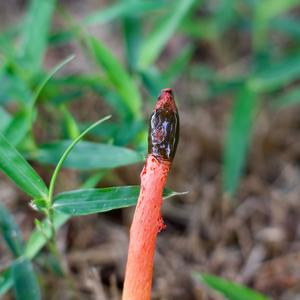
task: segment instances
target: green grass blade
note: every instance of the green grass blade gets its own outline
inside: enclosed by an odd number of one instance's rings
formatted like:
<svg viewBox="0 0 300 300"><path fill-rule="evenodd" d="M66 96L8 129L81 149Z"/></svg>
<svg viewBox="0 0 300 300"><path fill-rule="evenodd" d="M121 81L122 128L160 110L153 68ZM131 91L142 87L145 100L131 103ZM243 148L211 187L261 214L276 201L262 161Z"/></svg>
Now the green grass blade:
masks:
<svg viewBox="0 0 300 300"><path fill-rule="evenodd" d="M135 163L143 160L143 156L132 150L107 144L103 144L83 141L76 146L65 161L63 165L66 168L81 170L110 169L121 166ZM70 144L70 141L60 141L40 146L31 158L42 164L57 164L61 156Z"/></svg>
<svg viewBox="0 0 300 300"><path fill-rule="evenodd" d="M0 132L2 132L6 130L6 129L9 125L12 119L11 115L3 108L0 105Z"/></svg>
<svg viewBox="0 0 300 300"><path fill-rule="evenodd" d="M163 78L164 76L165 80L169 85L175 81L179 76L183 74L186 68L192 57L193 51L194 49L192 45L187 45L187 46L183 48L181 52L178 54L174 60L170 62L169 66L165 72L163 74Z"/></svg>
<svg viewBox="0 0 300 300"><path fill-rule="evenodd" d="M225 139L222 175L224 191L232 195L234 194L239 183L244 167L249 143L251 136L251 131L258 103L256 96L254 93L246 88L242 88L233 105Z"/></svg>
<svg viewBox="0 0 300 300"><path fill-rule="evenodd" d="M156 99L157 95L159 95L160 91L167 86L167 83L162 75L156 68L152 67L153 68L148 68L148 69L141 72L140 73L141 78L146 88L153 99Z"/></svg>
<svg viewBox="0 0 300 300"><path fill-rule="evenodd" d="M212 289L220 293L229 300L268 300L269 298L257 292L242 285L235 283L231 281L228 281L220 277L204 273L194 273L195 277L200 281Z"/></svg>
<svg viewBox="0 0 300 300"><path fill-rule="evenodd" d="M123 17L122 21L124 37L124 41L126 52L126 59L128 67L132 71L137 71L138 63L139 52L142 39L142 21L141 16L135 13L134 15L128 15ZM139 5L142 2L138 0L120 0L121 3L127 5L127 7L134 7ZM155 2L160 6L159 1Z"/></svg>
<svg viewBox="0 0 300 300"><path fill-rule="evenodd" d="M50 206L52 203L52 198L53 196L55 183L59 172L67 158L77 143L90 131L97 126L111 117L110 115L99 120L90 126L79 135L64 151L60 157L60 158L56 166L52 176L51 179L49 187L49 195L48 199Z"/></svg>
<svg viewBox="0 0 300 300"><path fill-rule="evenodd" d="M127 108L135 118L141 118L141 98L137 87L133 80L125 69L111 53L111 51L104 47L98 40L91 36L88 41L89 46L90 50L99 66L101 66L110 82L114 87L116 91L120 96Z"/></svg>
<svg viewBox="0 0 300 300"><path fill-rule="evenodd" d="M253 28L253 32L254 48L257 50L261 49L265 44L269 40L267 36L268 31L271 24L271 20L278 16L283 14L287 11L300 4L300 0L278 0L274 1L270 0L264 1L257 1L255 7L253 23L254 22Z"/></svg>
<svg viewBox="0 0 300 300"><path fill-rule="evenodd" d="M40 94L46 85L53 76L67 64L72 60L73 60L75 56L73 55L72 55L68 57L61 62L52 69L51 69L50 73L45 76L45 77L41 82L34 93L34 94L31 101L31 106L34 106Z"/></svg>
<svg viewBox="0 0 300 300"><path fill-rule="evenodd" d="M21 257L13 263L12 270L13 279L14 285L14 292L16 300L41 300L41 295L40 290L36 276L34 272L33 267L30 261L26 258Z"/></svg>
<svg viewBox="0 0 300 300"><path fill-rule="evenodd" d="M128 1L120 2L113 5L105 9L100 10L93 13L87 16L82 20L81 25L97 25L106 23L115 19L120 18L127 16L135 16L138 14L143 14L155 9L159 9L164 5L164 1L160 1L156 0L157 1L137 1L128 3Z"/></svg>
<svg viewBox="0 0 300 300"><path fill-rule="evenodd" d="M21 57L23 61L25 66L33 73L40 69L48 41L48 35L53 13L55 8L56 0L31 0L28 9L23 28L23 37L21 49Z"/></svg>
<svg viewBox="0 0 300 300"><path fill-rule="evenodd" d="M66 105L62 104L61 106L60 104L60 110L63 116L63 120L64 126L66 130L67 134L70 139L75 140L80 134L80 132L76 121L69 110Z"/></svg>
<svg viewBox="0 0 300 300"><path fill-rule="evenodd" d="M15 257L17 257L21 256L24 252L24 247L22 238L21 233L18 227L13 218L7 209L0 202L0 231L8 247Z"/></svg>
<svg viewBox="0 0 300 300"><path fill-rule="evenodd" d="M54 209L60 212L70 215L74 216L85 215L109 211L110 210L122 208L132 206L136 204L140 190L140 186L122 186L120 187L113 187L97 189L86 189L76 190L59 194L54 199ZM165 189L163 194L164 199L181 194Z"/></svg>
<svg viewBox="0 0 300 300"><path fill-rule="evenodd" d="M16 147L19 143L23 140L30 128L31 122L31 117L32 115L30 111L26 110L17 113L12 119L10 123L7 127L3 133L4 135L11 144Z"/></svg>
<svg viewBox="0 0 300 300"><path fill-rule="evenodd" d="M32 96L31 92L28 86L25 81L15 74L9 74L6 70L2 72L0 70L0 79L1 83L0 96L0 104L5 104L12 101L12 99L16 100L23 105L29 103Z"/></svg>
<svg viewBox="0 0 300 300"><path fill-rule="evenodd" d="M167 43L174 33L177 28L181 23L183 19L193 4L194 4L195 0L178 0L173 8L168 15L164 15L162 21L157 23L153 30L145 40L141 48L139 62L139 67L143 70L147 68L154 63Z"/></svg>
<svg viewBox="0 0 300 300"><path fill-rule="evenodd" d="M273 107L278 108L284 108L292 106L300 103L300 89L299 87L295 87L295 88L288 90L282 93L275 97L275 99L272 99L271 104Z"/></svg>
<svg viewBox="0 0 300 300"><path fill-rule="evenodd" d="M247 84L249 88L256 92L269 92L280 88L287 84L300 78L300 55L295 57L288 57L284 60L276 63L255 74L249 79Z"/></svg>
<svg viewBox="0 0 300 300"><path fill-rule="evenodd" d="M6 292L13 284L12 272L11 268L8 269L4 271L4 272L0 274L0 296L5 294Z"/></svg>
<svg viewBox="0 0 300 300"><path fill-rule="evenodd" d="M288 35L295 39L299 39L300 37L300 23L298 18L294 17L278 17L271 21L270 25L271 29L271 30L275 30L279 32L282 32L283 34Z"/></svg>
<svg viewBox="0 0 300 300"><path fill-rule="evenodd" d="M3 133L4 135L13 146L16 146L23 140L30 129L34 120L34 106L40 94L46 85L53 76L62 68L74 58L74 56L70 56L64 60L52 69L45 77L38 86L32 96L30 100L28 109L21 111L15 115L6 129Z"/></svg>
<svg viewBox="0 0 300 300"><path fill-rule="evenodd" d="M46 199L48 192L47 188L44 182L29 164L23 157L7 140L0 132L0 169L22 190L26 193L34 198L41 198Z"/></svg>

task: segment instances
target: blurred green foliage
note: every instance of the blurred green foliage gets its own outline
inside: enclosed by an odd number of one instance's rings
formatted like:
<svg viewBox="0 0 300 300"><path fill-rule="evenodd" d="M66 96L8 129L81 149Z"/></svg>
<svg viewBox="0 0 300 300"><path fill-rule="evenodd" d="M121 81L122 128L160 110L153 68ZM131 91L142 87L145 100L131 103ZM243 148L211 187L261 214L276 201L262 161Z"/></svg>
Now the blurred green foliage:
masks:
<svg viewBox="0 0 300 300"><path fill-rule="evenodd" d="M113 116L112 120L99 125L88 133L89 141L80 142L71 152L63 166L79 170L86 179L78 192L82 197L84 189L95 187L105 173L116 167L141 161L146 151L146 138L147 132L143 110L147 100L155 98L161 88L174 85L183 74L190 80L203 86L203 93L194 96L200 102L232 97L232 105L224 135L222 170L223 190L231 196L235 195L247 161L247 155L251 142L252 129L259 111L268 104L275 109L299 103L300 93L297 83L300 76L300 55L299 50L300 28L296 9L300 0L217 0L213 1L195 0L121 0L113 2L110 6L92 12L78 21L56 0L29 0L24 18L17 23L7 27L0 34L0 168L22 190L33 198L33 206L43 212L59 207L59 201L65 205L70 215L63 215L58 209L51 215L52 229L46 220L38 223L25 247L17 227L9 213L4 207L0 206L0 223L3 236L16 259L11 268L0 275L0 295L13 285L17 299L24 299L23 292L29 288L34 291L30 299L40 299L40 293L30 260L35 256L55 231L70 218L72 209L61 199L51 207L47 207L48 191L46 185L26 159L39 164L57 164L69 145L91 124L91 119L81 123L70 113L72 104L87 94L95 95L108 106ZM88 72L73 74L60 71L71 62L72 57L65 58L49 71L44 65L47 52L69 44L77 44L94 67ZM124 62L119 58L110 47L90 33L90 26L107 26L116 23L121 29ZM167 57L164 52L174 35L181 37L172 57ZM90 198L95 197L103 204L98 196L104 192L96 189ZM52 120L43 120L44 111L51 112ZM53 19L59 19L63 25L58 28L53 26ZM204 45L209 49L209 58L202 56ZM133 197L128 203L118 204L113 208L134 204ZM50 132L54 120L59 130ZM136 188L133 188L131 196L136 196ZM23 274L30 274L23 282ZM45 141L41 132L47 132ZM77 214L81 214L80 208L75 208ZM282 38L281 43L275 37Z"/></svg>

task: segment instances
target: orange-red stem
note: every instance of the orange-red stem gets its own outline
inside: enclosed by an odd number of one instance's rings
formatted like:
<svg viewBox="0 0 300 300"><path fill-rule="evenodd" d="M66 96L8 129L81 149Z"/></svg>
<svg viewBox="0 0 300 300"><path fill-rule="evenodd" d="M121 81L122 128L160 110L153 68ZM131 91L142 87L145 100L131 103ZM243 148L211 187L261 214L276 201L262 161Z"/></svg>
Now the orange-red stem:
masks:
<svg viewBox="0 0 300 300"><path fill-rule="evenodd" d="M130 231L130 240L123 294L123 300L149 300L151 293L153 266L156 239L157 235L164 227L161 215L162 195L170 167L170 161L159 161L154 155L148 155L146 163L141 173L141 189L136 209Z"/></svg>
<svg viewBox="0 0 300 300"><path fill-rule="evenodd" d="M176 106L171 89L163 89L156 104L150 119L148 142L148 156L144 167L141 173L141 188L138 201L130 231L130 239L124 286L123 293L123 300L150 300L151 293L154 253L157 234L165 227L161 217L162 194L170 167L175 154L178 140L179 130L179 119Z"/></svg>

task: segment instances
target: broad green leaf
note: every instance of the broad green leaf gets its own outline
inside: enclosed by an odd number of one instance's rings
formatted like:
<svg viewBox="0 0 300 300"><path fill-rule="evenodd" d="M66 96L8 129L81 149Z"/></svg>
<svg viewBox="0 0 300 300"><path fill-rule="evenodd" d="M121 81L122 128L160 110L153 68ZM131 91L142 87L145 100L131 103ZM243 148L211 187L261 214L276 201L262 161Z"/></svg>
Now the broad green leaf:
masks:
<svg viewBox="0 0 300 300"><path fill-rule="evenodd" d="M195 277L203 283L214 290L222 294L226 299L231 300L268 300L269 298L259 293L240 284L230 281L224 279L216 276L204 273L195 273Z"/></svg>
<svg viewBox="0 0 300 300"><path fill-rule="evenodd" d="M155 28L153 30L145 40L141 47L139 62L140 69L144 70L154 63L169 40L175 32L177 28L181 23L183 19L193 4L194 4L195 0L180 0L176 2L174 8L169 9L169 14L162 17L162 21L157 23Z"/></svg>
<svg viewBox="0 0 300 300"><path fill-rule="evenodd" d="M149 13L149 11L163 7L165 1L147 1L143 1L136 1L128 3L128 1L119 2L105 9L100 10L92 13L84 18L81 23L83 25L91 25L102 24L113 20L119 18L126 16L135 16L138 14L142 14Z"/></svg>
<svg viewBox="0 0 300 300"><path fill-rule="evenodd" d="M12 271L14 286L14 292L16 300L41 300L41 295L39 285L31 263L27 258L21 257L14 262L12 267Z"/></svg>
<svg viewBox="0 0 300 300"><path fill-rule="evenodd" d="M56 0L31 0L27 12L23 28L23 37L21 49L21 57L26 67L33 73L39 70L41 66L44 54L47 46L49 29L51 24L52 17L55 7Z"/></svg>
<svg viewBox="0 0 300 300"><path fill-rule="evenodd" d="M232 195L234 194L239 183L244 167L249 144L251 136L251 131L258 104L258 101L254 93L246 88L242 88L234 102L231 112L229 123L227 127L223 153L223 166L222 171L223 187L224 191Z"/></svg>
<svg viewBox="0 0 300 300"><path fill-rule="evenodd" d="M134 151L129 149L106 144L82 141L71 152L63 165L63 167L81 170L105 169L109 169L142 161L143 160L143 156ZM60 141L42 145L39 148L31 157L32 158L43 164L57 164L60 158L71 142L69 141Z"/></svg>
<svg viewBox="0 0 300 300"><path fill-rule="evenodd" d="M300 55L295 57L288 57L284 60L268 67L254 75L250 78L247 84L249 88L256 92L267 92L278 89L287 84L291 82L300 78Z"/></svg>
<svg viewBox="0 0 300 300"><path fill-rule="evenodd" d="M84 189L78 190L62 193L58 195L54 199L54 209L60 212L70 215L75 216L92 214L132 206L136 204L140 190L140 186L122 186L120 187L115 187L96 189ZM177 195L182 194L165 189L163 196L164 199Z"/></svg>
<svg viewBox="0 0 300 300"><path fill-rule="evenodd" d="M24 247L20 230L19 229L13 218L7 209L0 202L0 231L7 245L15 257L18 257L22 255L24 251Z"/></svg>
<svg viewBox="0 0 300 300"><path fill-rule="evenodd" d="M124 68L112 54L111 51L104 47L98 40L93 37L89 38L89 45L94 57L96 61L103 69L107 77L111 83L114 87L116 91L121 97L122 100L134 117L140 118L141 114L141 98L137 87L133 80Z"/></svg>
<svg viewBox="0 0 300 300"><path fill-rule="evenodd" d="M34 198L41 198L46 199L48 191L46 185L34 170L23 157L7 140L0 132L0 169L22 190L26 193Z"/></svg>

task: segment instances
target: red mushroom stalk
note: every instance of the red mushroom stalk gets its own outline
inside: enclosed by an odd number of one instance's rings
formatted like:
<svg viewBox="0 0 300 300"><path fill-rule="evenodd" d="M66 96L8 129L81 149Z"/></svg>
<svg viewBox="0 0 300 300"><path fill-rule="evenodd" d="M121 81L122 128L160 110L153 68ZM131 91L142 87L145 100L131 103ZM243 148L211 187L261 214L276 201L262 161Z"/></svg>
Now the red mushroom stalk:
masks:
<svg viewBox="0 0 300 300"><path fill-rule="evenodd" d="M165 226L161 217L162 195L169 171L176 151L179 134L179 120L178 113L171 88L162 90L150 119L148 141L148 154L145 165L141 173L141 188L133 220L130 231L130 238L123 294L123 300L150 300L151 292L154 254L157 235Z"/></svg>

